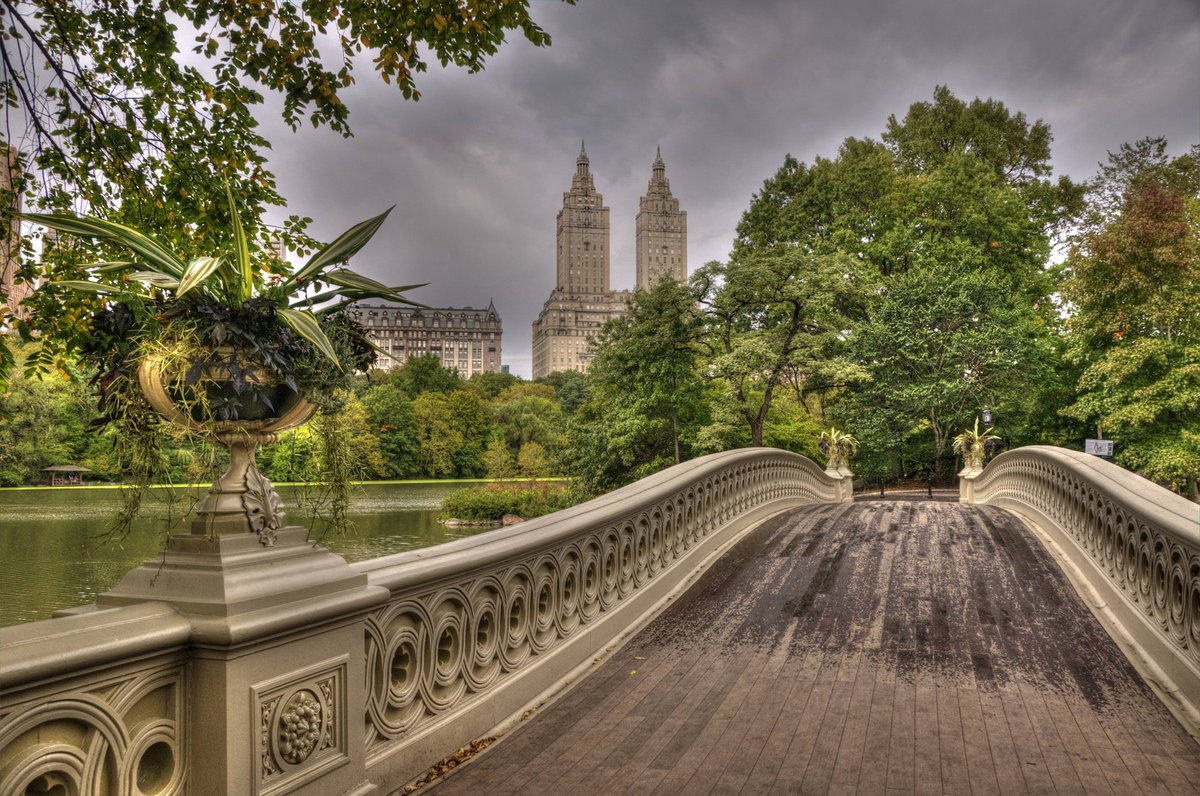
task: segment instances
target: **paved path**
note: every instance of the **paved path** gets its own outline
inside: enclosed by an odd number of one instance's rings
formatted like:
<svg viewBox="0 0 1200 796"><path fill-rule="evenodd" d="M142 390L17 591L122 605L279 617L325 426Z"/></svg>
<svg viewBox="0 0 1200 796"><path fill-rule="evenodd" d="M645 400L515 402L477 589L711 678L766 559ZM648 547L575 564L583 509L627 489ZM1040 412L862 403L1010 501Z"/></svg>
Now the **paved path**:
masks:
<svg viewBox="0 0 1200 796"><path fill-rule="evenodd" d="M433 796L457 794L736 793L1200 793L1200 746L1191 740L1135 673L1044 550L1012 515L1000 510L926 501L867 501L799 510L771 519L733 548L687 594L575 687L434 788Z"/></svg>

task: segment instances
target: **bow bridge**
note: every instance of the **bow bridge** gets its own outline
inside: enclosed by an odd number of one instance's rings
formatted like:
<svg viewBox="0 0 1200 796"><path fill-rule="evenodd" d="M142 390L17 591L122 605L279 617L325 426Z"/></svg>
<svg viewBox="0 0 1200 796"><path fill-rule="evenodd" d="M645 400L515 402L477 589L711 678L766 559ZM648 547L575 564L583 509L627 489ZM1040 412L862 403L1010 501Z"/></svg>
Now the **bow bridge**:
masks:
<svg viewBox="0 0 1200 796"><path fill-rule="evenodd" d="M161 558L135 570L96 604L0 632L0 794L390 794L463 746L497 734L501 740L433 787L445 793L1100 792L1192 793L1200 774L1200 508L1103 460L1056 448L1030 447L1003 454L982 471L964 472L959 501L854 499L849 472L826 472L804 457L767 449L732 451L685 463L570 510L471 538L352 565L307 541L306 530L174 536Z"/></svg>

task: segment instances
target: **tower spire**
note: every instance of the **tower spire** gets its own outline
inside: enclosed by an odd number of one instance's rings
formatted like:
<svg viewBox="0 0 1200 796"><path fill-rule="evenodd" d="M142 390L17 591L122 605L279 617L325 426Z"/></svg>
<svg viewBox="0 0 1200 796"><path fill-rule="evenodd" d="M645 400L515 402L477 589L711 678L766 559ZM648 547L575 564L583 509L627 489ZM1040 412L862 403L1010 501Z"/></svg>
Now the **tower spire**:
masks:
<svg viewBox="0 0 1200 796"><path fill-rule="evenodd" d="M650 190L653 191L655 185L663 185L666 183L665 172L665 165L661 156L661 146L656 147L656 157L652 165L652 174L650 184Z"/></svg>
<svg viewBox="0 0 1200 796"><path fill-rule="evenodd" d="M582 180L586 183L590 183L590 176L589 159L586 152L584 140L581 140L581 148L577 160L576 180Z"/></svg>

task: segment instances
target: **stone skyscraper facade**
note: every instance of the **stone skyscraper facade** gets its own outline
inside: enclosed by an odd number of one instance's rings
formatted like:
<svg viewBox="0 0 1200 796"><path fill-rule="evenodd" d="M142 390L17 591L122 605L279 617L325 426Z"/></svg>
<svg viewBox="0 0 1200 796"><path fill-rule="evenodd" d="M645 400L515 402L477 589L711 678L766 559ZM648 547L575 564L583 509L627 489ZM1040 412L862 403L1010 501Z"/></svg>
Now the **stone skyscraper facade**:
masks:
<svg viewBox="0 0 1200 796"><path fill-rule="evenodd" d="M585 147L581 146L570 191L563 194L563 207L558 211L556 227L556 289L572 295L585 295L602 293L609 291L609 208L603 205L603 196L596 192Z"/></svg>
<svg viewBox="0 0 1200 796"><path fill-rule="evenodd" d="M532 328L532 377L538 378L557 371L586 371L592 357L590 341L608 319L623 315L633 291L610 289L610 233L609 210L596 190L585 147L581 146L570 191L563 194L563 206L557 216L556 243L556 284ZM671 194L660 153L653 165L647 195L642 198L637 219L637 287L647 290L664 273L682 281L686 278L686 213L680 211L678 200Z"/></svg>
<svg viewBox="0 0 1200 796"><path fill-rule="evenodd" d="M658 279L665 275L683 283L687 278L687 212L679 210L679 200L672 195L665 173L665 165L658 150L646 194L641 198L636 223L636 284L640 290L649 290Z"/></svg>

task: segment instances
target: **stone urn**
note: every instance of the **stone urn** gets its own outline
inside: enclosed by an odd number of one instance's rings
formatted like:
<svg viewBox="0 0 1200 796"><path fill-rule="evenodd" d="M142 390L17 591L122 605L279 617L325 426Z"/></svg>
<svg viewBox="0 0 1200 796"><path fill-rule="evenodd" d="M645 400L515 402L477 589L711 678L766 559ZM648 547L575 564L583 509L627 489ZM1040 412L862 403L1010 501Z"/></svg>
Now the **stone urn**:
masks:
<svg viewBox="0 0 1200 796"><path fill-rule="evenodd" d="M275 383L260 369L252 371L261 399L242 402L236 419L218 420L205 417L204 407L211 401L221 401L223 406L234 399L232 383L218 374L203 379L201 387L186 386L180 369L165 365L160 358L151 357L142 361L138 370L139 384L151 407L168 421L214 439L230 451L229 468L220 476L197 506L191 534L211 536L245 533L257 534L260 544L269 547L275 544L278 532L286 526L283 504L271 483L257 468L255 458L258 447L276 440L279 432L301 425L313 415L315 407L287 385Z"/></svg>

